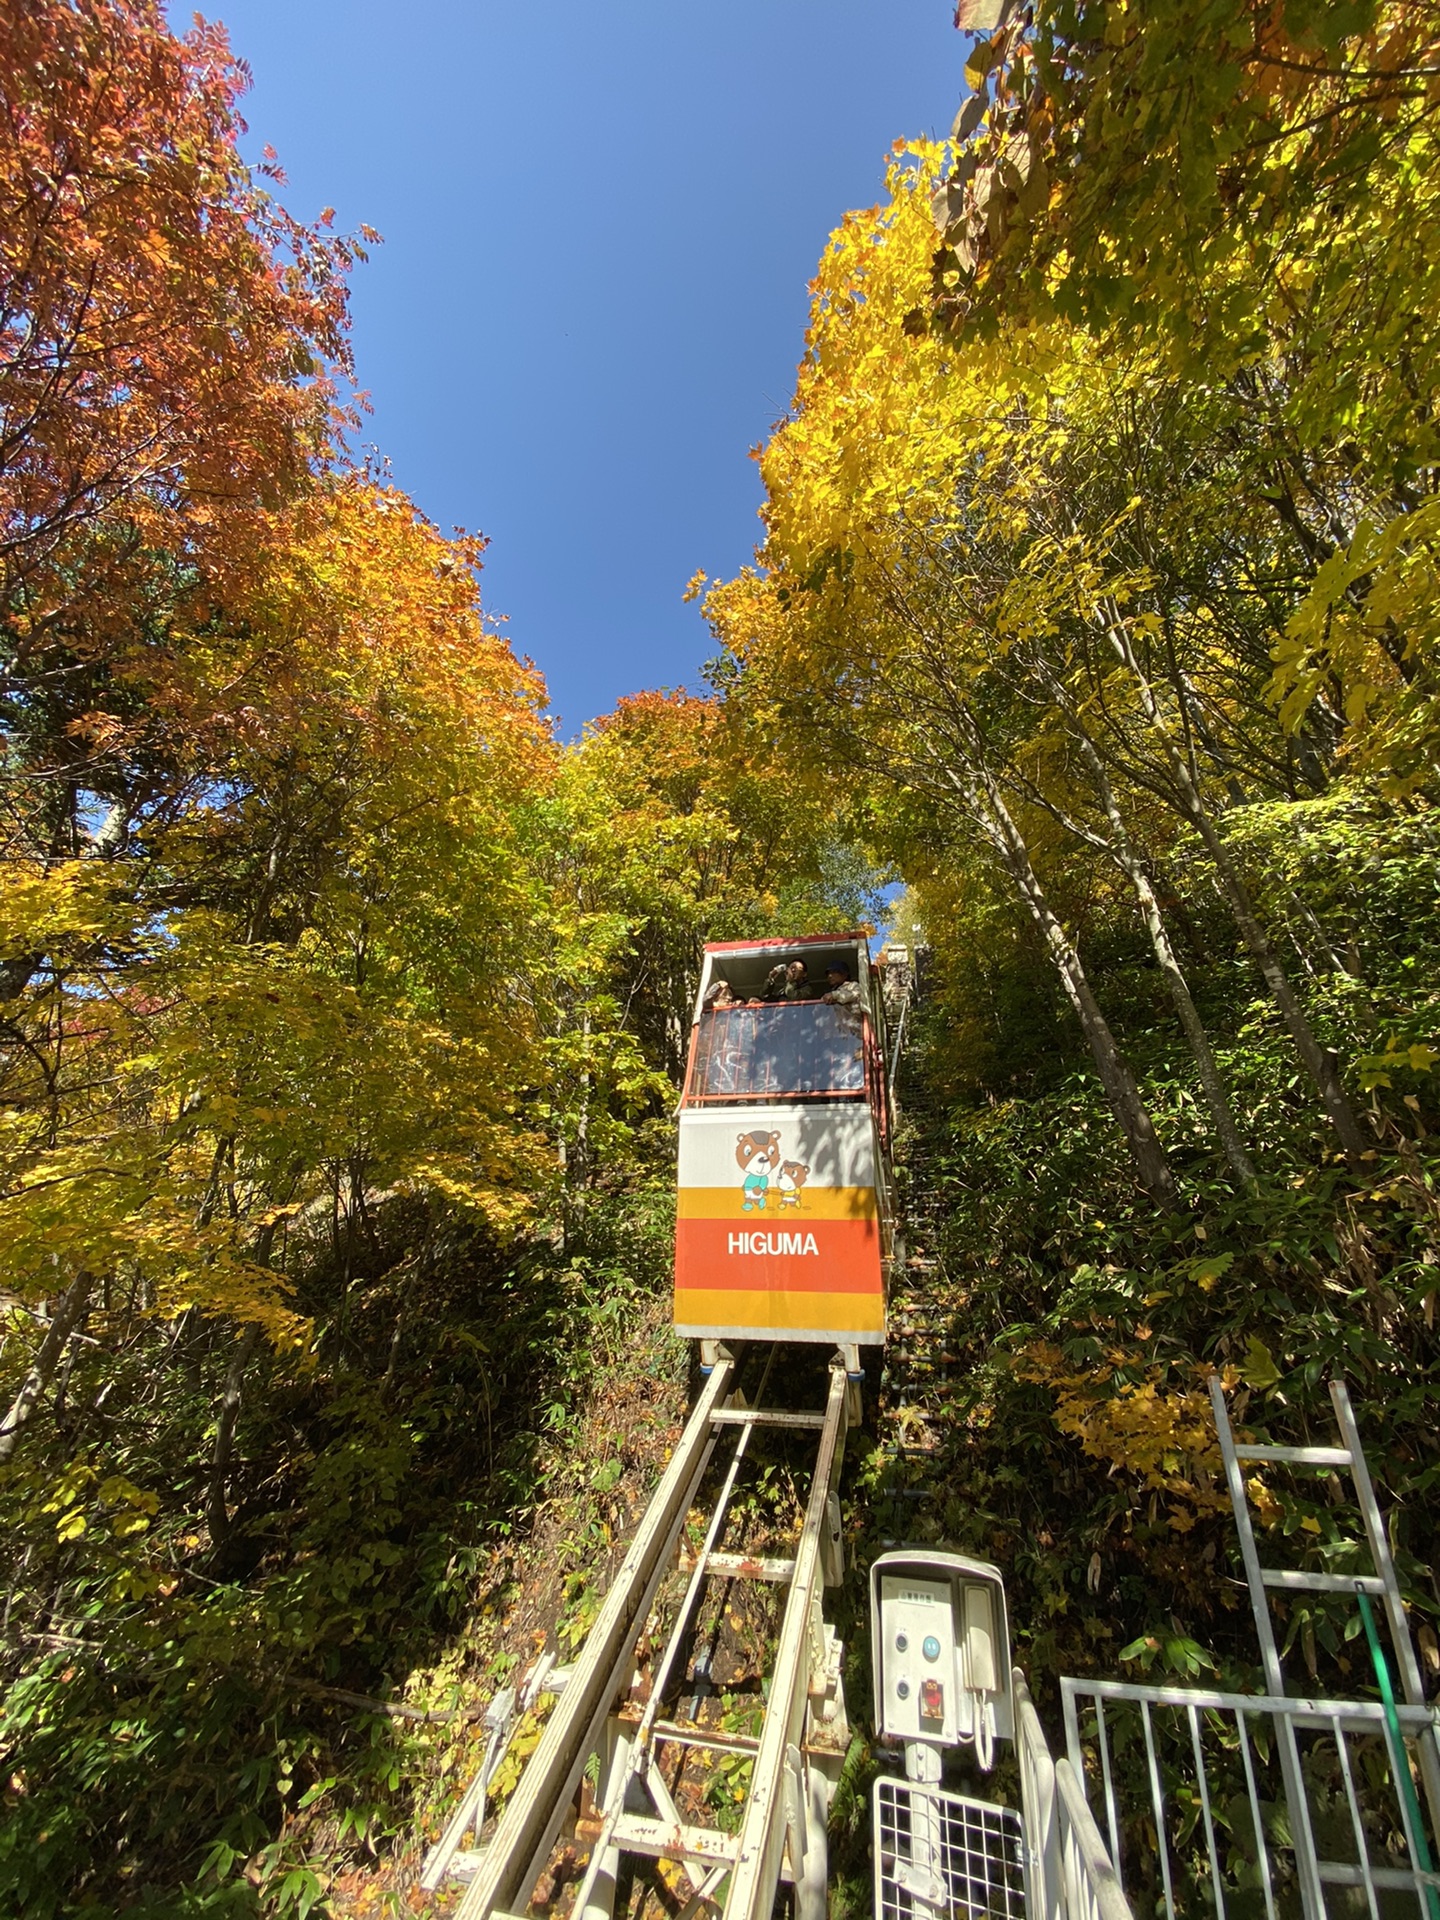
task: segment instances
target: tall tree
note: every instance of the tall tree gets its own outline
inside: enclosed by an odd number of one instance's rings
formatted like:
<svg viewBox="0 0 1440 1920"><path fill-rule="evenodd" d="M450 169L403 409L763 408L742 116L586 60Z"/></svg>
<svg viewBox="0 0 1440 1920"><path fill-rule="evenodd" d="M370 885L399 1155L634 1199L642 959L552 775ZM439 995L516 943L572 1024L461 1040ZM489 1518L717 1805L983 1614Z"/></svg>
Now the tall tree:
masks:
<svg viewBox="0 0 1440 1920"><path fill-rule="evenodd" d="M472 569L477 549L442 540L399 495L352 481L331 487L284 514L261 550L245 603L169 650L151 699L181 718L172 779L109 858L8 863L0 937L34 961L0 1028L0 1087L5 1105L0 1234L13 1289L30 1300L65 1291L66 1311L101 1278L167 1318L193 1306L292 1339L302 1334L277 1226L315 1205L354 1210L376 1186L407 1183L504 1225L545 1186L543 1146L520 1103L544 1071L537 1033L510 989L529 972L543 908L521 838L522 820L554 777L538 682L481 623ZM204 762L195 763L195 711L207 713ZM31 1416L43 1378L9 1423ZM42 1376L55 1357L42 1342L34 1366Z"/></svg>
<svg viewBox="0 0 1440 1920"><path fill-rule="evenodd" d="M1107 849L1132 792L1160 799L1205 846L1239 935L1262 975L1342 1148L1355 1157L1367 1148L1333 1060L1289 980L1219 820L1235 804L1293 789L1294 761L1266 698L1267 643L1305 588L1308 562L1291 527L1246 500L1234 397L1190 415L1166 398L1176 379L1150 348L1110 347L1055 322L968 337L963 355L915 316L934 248L926 209L942 154L931 147L892 168L890 205L842 227L823 263L795 409L766 450L768 566L784 575L780 599L797 607L823 581L847 601L829 645L841 647L844 620L856 621L846 665L853 688L869 688L904 657L904 697L919 714L925 678L985 732L990 770L1003 783L1026 761L1030 734L1059 700L1108 769ZM1120 857L1196 1057L1227 1155L1240 1172L1238 1133L1141 869ZM914 642L890 655L868 610L884 606ZM1146 427L1160 428L1161 457L1147 445ZM998 705L985 686L1009 688Z"/></svg>
<svg viewBox="0 0 1440 1920"><path fill-rule="evenodd" d="M61 571L67 542L104 512L121 508L142 542L205 548L229 509L282 500L330 450L339 384L349 372L344 279L356 245L290 219L239 158L237 99L248 82L218 27L199 25L182 41L170 32L160 0L8 0L0 9L0 597L23 625L16 644L32 644L79 584Z"/></svg>
<svg viewBox="0 0 1440 1920"><path fill-rule="evenodd" d="M833 806L830 789L780 765L746 730L738 705L673 690L627 696L566 752L533 843L537 866L551 887L550 939L532 997L547 1039L571 1226L576 1225L596 1173L633 1150L636 1117L667 1112L684 1070L705 941L780 936L862 923L877 914L877 876L849 844L854 824Z"/></svg>
<svg viewBox="0 0 1440 1920"><path fill-rule="evenodd" d="M932 262L932 291L911 316L954 342L1063 323L1123 351L1149 345L1192 407L1227 406L1248 497L1285 529L1301 559L1305 584L1279 623L1276 688L1292 726L1323 709L1344 729L1352 766L1403 794L1423 787L1440 745L1440 694L1434 680L1439 365L1433 324L1440 256L1440 176L1435 68L1440 57L1440 12L1431 0L1302 1L1277 10L1259 0L1140 0L1121 9L1102 0L1039 0L1033 8L991 7L966 71L973 89L955 124L961 147L934 204L940 243Z"/></svg>

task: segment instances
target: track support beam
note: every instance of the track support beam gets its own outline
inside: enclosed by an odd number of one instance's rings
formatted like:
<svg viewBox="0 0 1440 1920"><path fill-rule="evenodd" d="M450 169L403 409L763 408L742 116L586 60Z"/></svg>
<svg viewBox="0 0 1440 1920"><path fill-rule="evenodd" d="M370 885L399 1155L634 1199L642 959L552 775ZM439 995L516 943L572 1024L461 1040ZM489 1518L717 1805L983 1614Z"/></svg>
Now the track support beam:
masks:
<svg viewBox="0 0 1440 1920"><path fill-rule="evenodd" d="M660 1583L674 1556L677 1538L719 1435L712 1418L732 1389L736 1362L727 1356L716 1361L680 1441L602 1607L564 1691L508 1805L482 1867L458 1906L455 1920L489 1920L504 1909L522 1909L549 1856L590 1753L599 1747L617 1686L617 1673L626 1665Z"/></svg>

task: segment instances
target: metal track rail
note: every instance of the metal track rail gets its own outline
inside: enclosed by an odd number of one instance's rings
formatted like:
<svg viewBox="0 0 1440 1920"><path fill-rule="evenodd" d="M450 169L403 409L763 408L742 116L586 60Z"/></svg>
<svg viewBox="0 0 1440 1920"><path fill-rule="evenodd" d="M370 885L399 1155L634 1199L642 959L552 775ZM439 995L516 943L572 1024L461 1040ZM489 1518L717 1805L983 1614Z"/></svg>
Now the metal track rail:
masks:
<svg viewBox="0 0 1440 1920"><path fill-rule="evenodd" d="M721 1354L579 1655L565 1671L553 1712L488 1845L481 1842L486 1783L497 1755L490 1755L427 1861L421 1884L432 1889L448 1877L469 1879L456 1920L522 1915L557 1843L589 1761L599 1755L598 1828L571 1910L574 1920L612 1920L623 1854L673 1861L689 1879L688 1920L721 1913L729 1920L768 1920L781 1877L795 1883L800 1920L825 1914L825 1816L848 1738L840 1676L840 1647L820 1616L823 1590L843 1573L837 1490L852 1392L840 1357L831 1367L825 1410L805 1414L745 1405L737 1390L738 1361ZM662 1716L668 1684L677 1671L706 1582L759 1580L788 1587L759 1739ZM817 1449L803 1521L793 1560L719 1552L732 1495L752 1437L763 1427L813 1434ZM660 1757L677 1749L736 1753L751 1759L751 1775L738 1834L686 1822L666 1783ZM636 1671L636 1647L665 1577L678 1563L688 1579L642 1709L626 1703ZM718 1444L733 1447L698 1551L682 1557L682 1531ZM472 1826L476 1845L461 1848Z"/></svg>

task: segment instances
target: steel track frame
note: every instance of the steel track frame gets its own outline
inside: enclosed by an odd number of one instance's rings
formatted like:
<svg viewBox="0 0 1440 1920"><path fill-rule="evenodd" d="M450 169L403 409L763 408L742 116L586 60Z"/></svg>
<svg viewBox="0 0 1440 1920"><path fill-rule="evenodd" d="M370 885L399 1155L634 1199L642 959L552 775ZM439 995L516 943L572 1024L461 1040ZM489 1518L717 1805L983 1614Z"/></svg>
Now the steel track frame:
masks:
<svg viewBox="0 0 1440 1920"><path fill-rule="evenodd" d="M456 1910L456 1920L504 1920L523 1912L550 1857L591 1754L602 1755L599 1831L573 1908L578 1920L606 1920L612 1913L621 1853L627 1852L680 1862L691 1881L690 1916L722 1912L726 1920L768 1920L782 1875L796 1884L802 1910L824 1912L825 1822L832 1774L842 1756L809 1752L808 1710L832 1714L831 1741L846 1731L837 1647L820 1614L824 1587L842 1575L837 1490L853 1400L842 1355L831 1366L825 1412L798 1416L736 1402L738 1360L722 1348L682 1436L492 1841L474 1854L475 1874ZM633 1678L635 1645L667 1572L675 1564L686 1519L719 1440L738 1428L738 1444L661 1663L671 1669L704 1578L760 1578L789 1584L760 1738L742 1743L755 1759L738 1837L683 1825L653 1761L657 1745L716 1745L708 1735L658 1719L660 1686L639 1724L615 1713ZM756 1426L815 1430L815 1466L794 1561L751 1562L714 1551L740 1459ZM647 1794L659 1818L641 1816L633 1807Z"/></svg>
<svg viewBox="0 0 1440 1920"><path fill-rule="evenodd" d="M628 1679L633 1650L719 1436L711 1416L733 1390L736 1362L725 1357L713 1369L541 1738L503 1814L499 1828L457 1910L456 1920L483 1920L507 1910L525 1911L530 1892L547 1862L590 1754L601 1744L613 1699Z"/></svg>

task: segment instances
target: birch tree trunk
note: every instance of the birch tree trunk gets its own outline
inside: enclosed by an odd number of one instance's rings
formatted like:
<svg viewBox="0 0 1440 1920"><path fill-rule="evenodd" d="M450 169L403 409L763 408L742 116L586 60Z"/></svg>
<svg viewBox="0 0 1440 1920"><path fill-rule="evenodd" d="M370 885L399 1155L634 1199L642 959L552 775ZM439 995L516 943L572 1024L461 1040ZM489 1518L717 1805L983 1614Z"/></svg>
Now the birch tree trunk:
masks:
<svg viewBox="0 0 1440 1920"><path fill-rule="evenodd" d="M1181 1202L1174 1176L1138 1086L1093 993L1078 950L1050 903L1020 826L1011 813L987 756L985 731L970 702L967 688L948 671L943 637L909 606L900 585L892 581L892 607L903 630L915 639L911 671L888 689L897 739L923 740L912 777L957 810L983 835L1010 876L1038 930L1080 1024L1101 1081L1127 1143L1140 1184L1159 1209L1178 1212ZM893 741L881 753L853 731L853 716L846 710L840 731L857 766L871 762L884 779L898 779Z"/></svg>
<svg viewBox="0 0 1440 1920"><path fill-rule="evenodd" d="M7 1462L13 1454L20 1434L32 1418L43 1394L51 1381L72 1334L83 1319L94 1282L93 1274L83 1271L78 1273L54 1309L49 1326L27 1374L0 1425L0 1464Z"/></svg>
<svg viewBox="0 0 1440 1920"><path fill-rule="evenodd" d="M1145 718L1165 760L1185 810L1213 859L1221 888L1244 943L1256 963L1345 1152L1354 1158L1368 1147L1339 1078L1334 1061L1316 1037L1254 907L1247 886L1220 835L1185 754L1177 747L1149 677L1136 655L1119 608L1112 604L1105 610L1106 633L1114 652L1133 678Z"/></svg>
<svg viewBox="0 0 1440 1920"><path fill-rule="evenodd" d="M262 1327L253 1322L244 1329L233 1348L226 1371L217 1418L206 1497L206 1515L213 1550L222 1547L230 1532L227 1492L228 1473L233 1455L234 1437L242 1401L245 1374L262 1338ZM278 1228L273 1222L261 1227L255 1238L254 1258L262 1265L269 1265Z"/></svg>
<svg viewBox="0 0 1440 1920"><path fill-rule="evenodd" d="M206 1515L213 1549L223 1546L229 1535L231 1525L227 1496L228 1474L232 1458L235 1432L243 1396L244 1375L262 1337L259 1324L248 1325L233 1348L227 1368L218 1412L206 1501Z"/></svg>
<svg viewBox="0 0 1440 1920"><path fill-rule="evenodd" d="M1040 932L1087 1040L1100 1078L1128 1144L1140 1182L1157 1206L1168 1212L1178 1210L1180 1203L1175 1179L1136 1082L1090 987L1079 953L1050 904L1018 824L1010 813L995 779L982 766L970 784L971 812L1010 874Z"/></svg>
<svg viewBox="0 0 1440 1920"><path fill-rule="evenodd" d="M1169 935L1160 903L1145 867L1134 850L1098 750L1082 730L1076 733L1077 742L1090 770L1107 819L1111 856L1132 887L1154 952L1194 1058L1203 1093L1228 1164L1247 1187L1258 1187L1258 1175L1246 1149L1205 1029Z"/></svg>

